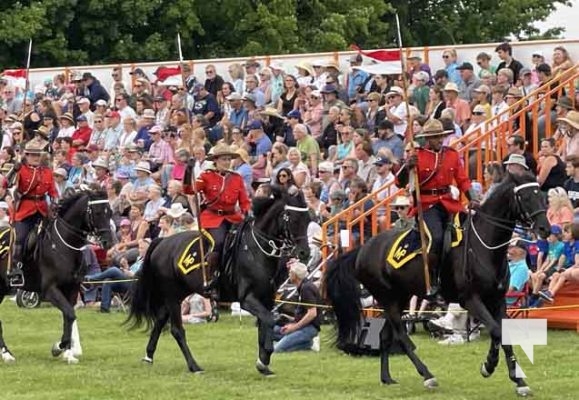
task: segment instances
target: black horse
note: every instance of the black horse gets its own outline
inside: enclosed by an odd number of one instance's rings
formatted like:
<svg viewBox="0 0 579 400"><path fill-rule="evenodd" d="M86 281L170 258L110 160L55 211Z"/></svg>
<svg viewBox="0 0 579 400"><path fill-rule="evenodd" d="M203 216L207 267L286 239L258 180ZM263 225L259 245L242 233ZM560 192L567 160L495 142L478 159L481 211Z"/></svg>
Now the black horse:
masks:
<svg viewBox="0 0 579 400"><path fill-rule="evenodd" d="M226 291L231 296L228 300L238 300L243 308L258 318L259 357L256 363L257 370L264 375L272 375L269 365L273 347L273 333L274 319L271 311L274 305L274 297L280 280L276 277L286 267L280 259L294 255L301 259L308 258L307 226L310 220L305 200L301 194L290 195L279 189L275 189L271 198L255 198L253 204L254 219L245 222L238 228L230 246L226 245L218 286L219 296L222 300ZM203 371L193 358L186 341L180 310L180 305L186 296L193 292L202 293L203 286L202 271L199 265L199 248L198 244L199 232L183 232L161 240L153 241L146 254L139 278L134 287L129 321L133 322L132 327L140 327L145 321L151 330L144 361L151 364L160 334L169 319L171 323L171 332L183 353L190 371L195 373ZM191 271L187 273L182 262L187 258L187 252L190 256L188 265ZM206 238L205 253L212 239ZM186 249L192 243L192 250Z"/></svg>
<svg viewBox="0 0 579 400"><path fill-rule="evenodd" d="M544 203L535 177L526 174L522 176L508 176L492 193L479 209L464 222L462 243L449 252L441 269L443 295L447 301L460 303L488 329L491 337L491 346L486 360L481 367L481 374L486 378L493 373L498 363L501 340L501 322L506 316L505 294L509 286L509 271L506 259L506 251L517 221L527 224L542 236L546 236L550 228L546 217ZM415 257L396 270L387 259L392 244L400 233L389 231L371 239L363 246L340 256L326 271L324 285L337 317L338 345L345 346L355 338L360 328L359 281L365 286L385 310L386 322L380 334L381 352L381 381L386 384L396 383L391 377L389 369L389 349L396 343L402 348L423 378L425 387L430 388L437 386L437 380L414 352L413 346L401 322L401 315L413 294L422 295L425 291L423 263L420 256ZM511 346L503 345L510 379L515 382L517 394L524 396L529 394L530 390L524 380L516 376L517 363Z"/></svg>
<svg viewBox="0 0 579 400"><path fill-rule="evenodd" d="M52 353L55 357L61 354L67 363L76 363L81 352L74 308L79 291L81 281L84 276L82 251L87 243L87 237L91 236L98 240L103 247L108 248L113 242L110 223L111 213L106 192L102 191L85 190L77 192L70 192L60 200L55 218L43 220L39 233L30 233L24 253L25 290L39 293L61 311L63 316L63 333L60 341L53 346ZM6 274L9 259L9 241L1 240L10 234L10 227L5 230L0 232L0 303L9 290ZM0 350L3 360L7 362L16 360L4 342L0 323ZM73 340L75 348L71 349Z"/></svg>

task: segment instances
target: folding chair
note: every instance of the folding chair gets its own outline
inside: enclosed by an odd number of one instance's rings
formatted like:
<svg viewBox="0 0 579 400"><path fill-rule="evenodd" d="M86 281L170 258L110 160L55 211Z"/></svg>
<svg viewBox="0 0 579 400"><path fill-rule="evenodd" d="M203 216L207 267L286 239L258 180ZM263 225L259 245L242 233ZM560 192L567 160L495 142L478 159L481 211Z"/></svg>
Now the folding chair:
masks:
<svg viewBox="0 0 579 400"><path fill-rule="evenodd" d="M528 296L530 287L527 281L521 291L509 291L505 296L507 303L507 314L508 318L512 319L517 318L528 318L529 314L528 308L529 300ZM509 305L508 299L511 300Z"/></svg>

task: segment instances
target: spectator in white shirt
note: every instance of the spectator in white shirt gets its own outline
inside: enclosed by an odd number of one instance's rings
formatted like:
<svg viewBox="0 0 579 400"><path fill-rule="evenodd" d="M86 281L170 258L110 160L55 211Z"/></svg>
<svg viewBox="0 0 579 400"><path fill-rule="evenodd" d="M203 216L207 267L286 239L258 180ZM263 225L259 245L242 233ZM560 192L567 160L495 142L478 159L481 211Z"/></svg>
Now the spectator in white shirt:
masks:
<svg viewBox="0 0 579 400"><path fill-rule="evenodd" d="M403 100L404 89L393 86L387 94L387 104L385 107L387 115L387 119L391 121L394 125L394 132L402 138L404 138L408 123L408 119L406 103Z"/></svg>

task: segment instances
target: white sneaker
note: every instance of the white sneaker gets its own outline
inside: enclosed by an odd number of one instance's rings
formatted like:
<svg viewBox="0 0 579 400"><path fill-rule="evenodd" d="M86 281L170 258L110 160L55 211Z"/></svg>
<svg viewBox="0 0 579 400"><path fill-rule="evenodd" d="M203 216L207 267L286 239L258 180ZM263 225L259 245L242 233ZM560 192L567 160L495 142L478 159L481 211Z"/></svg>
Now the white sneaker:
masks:
<svg viewBox="0 0 579 400"><path fill-rule="evenodd" d="M320 352L320 336L318 335L313 338L312 343L311 350L315 352Z"/></svg>
<svg viewBox="0 0 579 400"><path fill-rule="evenodd" d="M438 342L438 344L445 345L461 345L465 343L465 341L464 337L460 334L455 333L451 335L450 335L446 338Z"/></svg>
<svg viewBox="0 0 579 400"><path fill-rule="evenodd" d="M451 315L447 313L445 316L429 321L429 324L431 324L439 328L452 331L453 329L453 325L451 320L452 316Z"/></svg>

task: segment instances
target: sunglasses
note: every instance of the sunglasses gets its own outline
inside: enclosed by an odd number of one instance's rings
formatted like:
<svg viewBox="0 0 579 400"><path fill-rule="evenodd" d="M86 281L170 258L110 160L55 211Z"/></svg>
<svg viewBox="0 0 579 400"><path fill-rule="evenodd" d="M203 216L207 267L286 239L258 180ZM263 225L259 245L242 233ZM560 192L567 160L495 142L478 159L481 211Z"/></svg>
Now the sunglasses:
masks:
<svg viewBox="0 0 579 400"><path fill-rule="evenodd" d="M368 99L368 102L375 102L378 100L372 99Z"/></svg>
<svg viewBox="0 0 579 400"><path fill-rule="evenodd" d="M123 100L122 98L117 98L119 99L115 99L115 102L119 102Z"/></svg>
<svg viewBox="0 0 579 400"><path fill-rule="evenodd" d="M443 59L447 59L451 57L447 55L443 55L442 57Z"/></svg>
<svg viewBox="0 0 579 400"><path fill-rule="evenodd" d="M474 115L480 116L485 115L485 112L473 112L473 116Z"/></svg>
<svg viewBox="0 0 579 400"><path fill-rule="evenodd" d="M408 208L408 206L394 206L393 209L397 211L403 210Z"/></svg>
<svg viewBox="0 0 579 400"><path fill-rule="evenodd" d="M352 168L352 167L348 165L344 165L343 167L342 165L342 169L347 169Z"/></svg>
<svg viewBox="0 0 579 400"><path fill-rule="evenodd" d="M288 178L288 175L286 174L282 174L278 175L278 178Z"/></svg>
<svg viewBox="0 0 579 400"><path fill-rule="evenodd" d="M207 74L212 74L216 71L211 70L207 70L206 73Z"/></svg>
<svg viewBox="0 0 579 400"><path fill-rule="evenodd" d="M94 120L94 123L101 123L104 121L100 120Z"/></svg>

